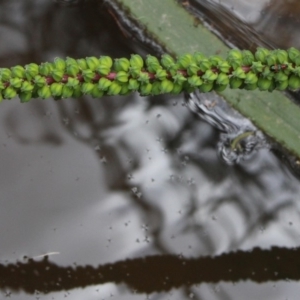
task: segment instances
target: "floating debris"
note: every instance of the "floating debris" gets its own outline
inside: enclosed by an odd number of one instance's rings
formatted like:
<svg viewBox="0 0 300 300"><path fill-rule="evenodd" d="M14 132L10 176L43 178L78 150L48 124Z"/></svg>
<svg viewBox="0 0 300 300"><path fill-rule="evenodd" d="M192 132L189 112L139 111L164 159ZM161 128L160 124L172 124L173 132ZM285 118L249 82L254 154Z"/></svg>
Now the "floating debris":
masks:
<svg viewBox="0 0 300 300"><path fill-rule="evenodd" d="M217 147L220 158L226 163L230 165L236 164L244 160L248 160L260 149L265 148L270 149L271 145L264 134L255 127L252 122L231 108L220 95L214 92L208 93L203 93L196 91L190 94L187 103L190 109L207 122L220 131L221 131L220 140Z"/></svg>

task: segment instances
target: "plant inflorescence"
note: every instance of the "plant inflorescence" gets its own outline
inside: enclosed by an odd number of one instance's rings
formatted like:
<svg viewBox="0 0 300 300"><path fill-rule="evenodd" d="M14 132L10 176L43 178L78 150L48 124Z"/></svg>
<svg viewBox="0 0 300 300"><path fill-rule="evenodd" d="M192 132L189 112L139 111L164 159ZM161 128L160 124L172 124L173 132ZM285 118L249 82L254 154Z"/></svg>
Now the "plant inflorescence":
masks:
<svg viewBox="0 0 300 300"><path fill-rule="evenodd" d="M291 48L287 50L269 50L262 48L258 48L255 53L245 50L241 51L236 49L229 50L226 60L216 55L208 57L199 52L181 55L176 59L167 54L162 55L161 59L149 55L144 59L139 55L133 54L130 59L124 58L113 59L109 56L91 57L79 59L68 58L64 59L56 58L53 63L47 62L40 64L30 63L24 67L19 65L9 68L0 68L0 99L11 99L18 95L22 102L27 102L31 99L39 97L44 99L52 96L56 99L74 97L78 97L85 94L97 98L107 95L125 95L134 91L138 92L143 96L167 93L179 94L183 91L191 92L198 88L201 92L222 91L226 88L251 90L258 89L262 91L267 91L291 89L295 90L300 88L300 51L295 48Z"/></svg>

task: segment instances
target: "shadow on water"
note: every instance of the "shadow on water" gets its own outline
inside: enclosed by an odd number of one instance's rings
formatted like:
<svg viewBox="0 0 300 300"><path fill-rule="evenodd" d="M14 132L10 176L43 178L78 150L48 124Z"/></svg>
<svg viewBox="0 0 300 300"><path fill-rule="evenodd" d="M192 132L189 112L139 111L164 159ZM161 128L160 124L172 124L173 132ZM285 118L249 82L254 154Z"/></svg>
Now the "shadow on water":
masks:
<svg viewBox="0 0 300 300"><path fill-rule="evenodd" d="M213 297L222 299L248 299L253 299L253 293L259 291L259 298L274 299L274 293L291 297L299 292L299 286L287 286L288 280L299 280L300 211L298 182L268 150L261 150L250 160L231 166L222 163L215 152L220 133L201 120L189 110L183 96L142 98L132 95L127 97L108 97L98 100L85 97L60 101L34 101L23 106L15 101L1 103L1 142L1 181L0 242L1 246L0 285L5 295L27 299L38 291L45 294L85 287L82 295L77 289L69 298L79 299L100 299L93 286L100 285L101 299L113 294L115 298L126 299L127 293L119 286L108 286L103 283L125 283L137 294L167 291L176 288L172 295L158 294L155 299L211 299L211 289L217 290ZM2 0L0 4L0 32L3 43L0 49L0 64L4 66L51 60L56 56L81 57L108 54L115 57L128 56L132 53L162 53L163 48L150 39L113 1L22 1ZM40 260L32 259L21 262L20 257L52 252L54 250L61 254ZM277 290L268 281L284 283ZM216 10L203 11L207 17ZM264 284L252 287L249 281ZM139 299L145 299L144 295L133 295ZM256 34L252 42L261 36ZM225 282L239 283L233 286Z"/></svg>
<svg viewBox="0 0 300 300"><path fill-rule="evenodd" d="M63 267L50 262L45 258L41 261L35 261L31 259L27 262L22 262L0 266L1 288L14 291L23 290L32 294L37 290L45 294L57 291L67 290L94 285L108 283L125 283L136 292L149 294L155 292L167 291L179 287L205 283L216 283L222 281L236 282L248 280L259 283L274 281L300 280L300 248L293 249L274 247L268 251L256 248L249 252L241 251L227 253L214 257L204 257L189 259L172 255L149 256L110 263L96 267L89 266ZM292 259L293 265L289 265Z"/></svg>

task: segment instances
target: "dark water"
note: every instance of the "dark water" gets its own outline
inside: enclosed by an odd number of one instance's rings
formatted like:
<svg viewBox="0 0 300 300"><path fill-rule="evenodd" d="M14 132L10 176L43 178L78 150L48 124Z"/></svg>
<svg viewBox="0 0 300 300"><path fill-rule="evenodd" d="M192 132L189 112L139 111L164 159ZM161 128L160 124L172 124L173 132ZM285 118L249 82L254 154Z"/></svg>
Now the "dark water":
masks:
<svg viewBox="0 0 300 300"><path fill-rule="evenodd" d="M201 120L187 107L183 96L146 98L131 95L127 97L102 98L98 100L87 98L58 101L37 99L23 106L16 100L1 102L0 185L0 244L1 248L0 283L0 299L146 299L298 299L300 226L299 213L299 183L281 162L267 149L259 150L251 159L232 166L225 165L217 155L219 132ZM151 42L144 37L143 44L138 43L128 31L121 30L116 23L118 15L106 1L59 1L61 5L45 0L1 0L0 5L0 66L6 66L51 60L55 57L79 57L108 54L115 57L128 56L134 52L142 53L159 51L159 47L151 48ZM199 2L203 5L212 5L211 13L221 13L249 28L260 38L273 43L279 18L276 14L281 1L273 1L270 7L257 1L251 6L245 1ZM275 29L266 36L260 37L268 24ZM283 45L297 44L296 38ZM297 28L290 25L297 37Z"/></svg>

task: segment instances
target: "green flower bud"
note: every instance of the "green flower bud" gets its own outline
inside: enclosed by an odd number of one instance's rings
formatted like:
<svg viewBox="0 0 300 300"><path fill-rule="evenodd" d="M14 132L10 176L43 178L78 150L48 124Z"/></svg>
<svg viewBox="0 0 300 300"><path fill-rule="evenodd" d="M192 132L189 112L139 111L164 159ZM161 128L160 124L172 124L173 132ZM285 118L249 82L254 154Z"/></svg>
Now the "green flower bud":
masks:
<svg viewBox="0 0 300 300"><path fill-rule="evenodd" d="M294 59L294 62L296 66L299 66L300 64L300 55Z"/></svg>
<svg viewBox="0 0 300 300"><path fill-rule="evenodd" d="M46 85L46 78L39 75L36 75L34 78L34 83L36 87L41 88Z"/></svg>
<svg viewBox="0 0 300 300"><path fill-rule="evenodd" d="M274 74L275 73L271 72L269 67L265 67L262 73L261 72L261 76L269 80L271 80L273 78Z"/></svg>
<svg viewBox="0 0 300 300"><path fill-rule="evenodd" d="M228 51L227 59L228 58L230 58L242 60L242 56L243 56L241 51L237 49L232 49Z"/></svg>
<svg viewBox="0 0 300 300"><path fill-rule="evenodd" d="M114 68L116 72L123 71L127 72L129 70L130 64L129 60L126 58L118 58L120 59L115 59L114 64ZM138 65L135 65L131 67L137 66L138 68Z"/></svg>
<svg viewBox="0 0 300 300"><path fill-rule="evenodd" d="M276 56L277 56L277 60L279 64L284 64L288 62L288 55L287 51L283 50L275 50Z"/></svg>
<svg viewBox="0 0 300 300"><path fill-rule="evenodd" d="M63 71L65 70L66 64L65 60L62 59L58 57L57 56L54 60L54 65L56 70L57 69Z"/></svg>
<svg viewBox="0 0 300 300"><path fill-rule="evenodd" d="M286 90L289 84L289 81L287 80L285 81L276 82L276 89L281 91Z"/></svg>
<svg viewBox="0 0 300 300"><path fill-rule="evenodd" d="M299 77L295 75L291 75L288 81L288 85L289 89L295 90L300 88L300 79Z"/></svg>
<svg viewBox="0 0 300 300"><path fill-rule="evenodd" d="M191 54L187 53L187 54L182 55L178 57L177 62L178 67L182 69L186 69L192 61L193 58Z"/></svg>
<svg viewBox="0 0 300 300"><path fill-rule="evenodd" d="M158 69L155 74L155 78L161 81L165 79L166 79L167 75L168 75L166 71L167 70L162 69Z"/></svg>
<svg viewBox="0 0 300 300"><path fill-rule="evenodd" d="M83 94L90 94L90 93L93 89L95 85L92 83L88 82L84 82L81 86L81 90Z"/></svg>
<svg viewBox="0 0 300 300"><path fill-rule="evenodd" d="M99 65L100 63L98 59L99 58L93 57L86 57L86 61L89 69L93 71L95 71Z"/></svg>
<svg viewBox="0 0 300 300"><path fill-rule="evenodd" d="M130 75L134 78L138 78L141 72L141 69L138 67L130 67L129 72Z"/></svg>
<svg viewBox="0 0 300 300"><path fill-rule="evenodd" d="M62 95L63 84L61 83L52 83L50 86L50 91L52 96L55 97L61 97Z"/></svg>
<svg viewBox="0 0 300 300"><path fill-rule="evenodd" d="M264 67L264 65L259 61L257 62L253 61L251 66L251 70L255 73L258 74L256 73L261 73L263 71Z"/></svg>
<svg viewBox="0 0 300 300"><path fill-rule="evenodd" d="M195 91L196 87L190 85L188 81L187 81L183 83L182 86L184 91L188 93L191 93Z"/></svg>
<svg viewBox="0 0 300 300"><path fill-rule="evenodd" d="M140 85L140 89L139 91L142 96L146 96L151 94L152 86L152 84L150 83L143 83Z"/></svg>
<svg viewBox="0 0 300 300"><path fill-rule="evenodd" d="M112 84L112 80L111 82L110 80L105 78L101 78L98 83L98 89L102 91L107 91L111 84Z"/></svg>
<svg viewBox="0 0 300 300"><path fill-rule="evenodd" d="M173 82L169 80L166 79L162 81L160 87L161 93L170 93L173 89Z"/></svg>
<svg viewBox="0 0 300 300"><path fill-rule="evenodd" d="M276 85L274 80L271 80L271 84L268 90L268 92L272 92L276 89Z"/></svg>
<svg viewBox="0 0 300 300"><path fill-rule="evenodd" d="M202 79L198 76L196 75L192 75L194 76L189 77L187 80L190 86L193 87L198 87L202 85L203 83Z"/></svg>
<svg viewBox="0 0 300 300"><path fill-rule="evenodd" d="M83 94L81 90L81 86L80 85L76 85L78 86L73 87L72 95L74 98L78 98L82 96Z"/></svg>
<svg viewBox="0 0 300 300"><path fill-rule="evenodd" d="M161 83L162 82L156 81L152 84L151 94L154 95L160 95L162 93L161 90Z"/></svg>
<svg viewBox="0 0 300 300"><path fill-rule="evenodd" d="M111 57L107 56L100 56L99 60L99 64L104 66L108 68L111 68L113 65L113 61Z"/></svg>
<svg viewBox="0 0 300 300"><path fill-rule="evenodd" d="M115 81L113 81L109 87L107 93L109 95L118 95L120 92L122 88L122 86L118 83Z"/></svg>
<svg viewBox="0 0 300 300"><path fill-rule="evenodd" d="M251 51L247 50L243 50L242 53L242 63L244 66L248 66L252 65L252 64L254 60L254 56Z"/></svg>
<svg viewBox="0 0 300 300"><path fill-rule="evenodd" d="M171 76L175 76L179 70L177 65L176 64L174 65L173 66L169 68L168 72L169 72Z"/></svg>
<svg viewBox="0 0 300 300"><path fill-rule="evenodd" d="M245 71L240 67L236 68L234 72L232 74L234 77L242 79L245 79L246 77Z"/></svg>
<svg viewBox="0 0 300 300"><path fill-rule="evenodd" d="M204 59L198 64L201 71L204 72L211 69L211 64L208 59Z"/></svg>
<svg viewBox="0 0 300 300"><path fill-rule="evenodd" d="M257 89L257 83L252 83L254 84L246 84L244 85L244 89L249 90L253 90Z"/></svg>
<svg viewBox="0 0 300 300"><path fill-rule="evenodd" d="M3 91L3 97L6 99L10 99L14 98L17 94L16 90L13 87L9 86Z"/></svg>
<svg viewBox="0 0 300 300"><path fill-rule="evenodd" d="M171 56L167 54L163 54L161 58L161 62L162 66L168 70L175 65L175 61L174 60Z"/></svg>
<svg viewBox="0 0 300 300"><path fill-rule="evenodd" d="M256 60L257 60L264 64L265 62L266 64L266 58L270 51L264 48L258 47L254 55L255 55Z"/></svg>
<svg viewBox="0 0 300 300"><path fill-rule="evenodd" d="M257 83L257 85L260 91L265 91L269 90L270 87L272 82L272 79L270 80L266 78L262 77L259 77Z"/></svg>
<svg viewBox="0 0 300 300"><path fill-rule="evenodd" d="M128 89L132 91L136 91L138 90L140 85L138 81L136 79L130 78L132 79L129 79Z"/></svg>
<svg viewBox="0 0 300 300"><path fill-rule="evenodd" d="M132 54L130 60L130 65L131 67L135 67L135 66L140 68L141 69L143 68L144 64L144 62L141 56L137 54Z"/></svg>
<svg viewBox="0 0 300 300"><path fill-rule="evenodd" d="M171 93L177 95L181 93L183 89L183 85L178 83L174 83L173 85L173 89L172 89Z"/></svg>
<svg viewBox="0 0 300 300"><path fill-rule="evenodd" d="M83 59L77 59L76 61L81 71L82 70L86 70L88 67L86 60L82 58Z"/></svg>
<svg viewBox="0 0 300 300"><path fill-rule="evenodd" d="M21 79L25 78L25 70L23 66L18 65L16 66L11 68L12 73L12 77L17 78L23 78Z"/></svg>
<svg viewBox="0 0 300 300"><path fill-rule="evenodd" d="M294 67L292 63L286 63L285 66L286 68L284 69L284 73L288 75L292 73L294 73L295 68Z"/></svg>
<svg viewBox="0 0 300 300"><path fill-rule="evenodd" d="M218 76L217 81L216 79L216 84L221 85L226 85L226 87L229 83L229 76L227 74L221 73Z"/></svg>
<svg viewBox="0 0 300 300"><path fill-rule="evenodd" d="M47 63L42 63L39 67L39 74L44 76L48 76L50 75L52 70L53 70L53 65L51 63L45 62Z"/></svg>
<svg viewBox="0 0 300 300"><path fill-rule="evenodd" d="M17 89L18 89L22 86L23 80L19 78L11 78L10 81L9 80L11 86Z"/></svg>
<svg viewBox="0 0 300 300"><path fill-rule="evenodd" d="M66 67L70 65L78 65L78 61L76 59L69 57L67 57L65 61Z"/></svg>
<svg viewBox="0 0 300 300"><path fill-rule="evenodd" d="M210 92L213 88L214 84L211 82L210 83L206 83L202 84L199 88L199 91L204 92Z"/></svg>
<svg viewBox="0 0 300 300"><path fill-rule="evenodd" d="M161 66L159 61L155 56L147 55L146 59L145 63L146 61L147 70L152 73L154 73L159 69L161 69Z"/></svg>
<svg viewBox="0 0 300 300"><path fill-rule="evenodd" d="M186 81L187 81L187 78L182 75L182 74L178 72L177 74L172 77L172 78L174 82L175 83L181 85Z"/></svg>
<svg viewBox="0 0 300 300"><path fill-rule="evenodd" d="M45 99L51 97L51 93L50 88L48 85L45 85L43 86L37 90L38 96L43 99Z"/></svg>
<svg viewBox="0 0 300 300"><path fill-rule="evenodd" d="M90 69L87 69L82 71L82 75L84 79L85 82L91 82L92 80L95 76L95 72Z"/></svg>
<svg viewBox="0 0 300 300"><path fill-rule="evenodd" d="M266 57L265 59L267 64L269 67L273 65L277 64L277 58L276 54L275 54L272 52L270 52Z"/></svg>
<svg viewBox="0 0 300 300"><path fill-rule="evenodd" d="M288 77L285 73L284 75L284 72L280 71L280 72L274 74L274 78L276 81L277 82L281 82L288 81Z"/></svg>
<svg viewBox="0 0 300 300"><path fill-rule="evenodd" d="M198 65L199 67L199 63L204 59L206 59L205 55L203 53L199 52L195 52L193 55L193 59Z"/></svg>
<svg viewBox="0 0 300 300"><path fill-rule="evenodd" d="M242 60L236 59L228 59L229 64L231 65L234 70L235 70L240 67L242 66Z"/></svg>
<svg viewBox="0 0 300 300"><path fill-rule="evenodd" d="M130 93L131 92L128 88L128 84L121 84L121 90L119 94L122 95L126 95Z"/></svg>
<svg viewBox="0 0 300 300"><path fill-rule="evenodd" d="M187 68L187 72L189 76L196 75L197 75L197 74L200 69L196 63L192 62Z"/></svg>
<svg viewBox="0 0 300 300"><path fill-rule="evenodd" d="M25 103L29 102L32 98L32 92L21 92L19 95L20 101L21 103ZM1 93L0 96L2 96Z"/></svg>
<svg viewBox="0 0 300 300"><path fill-rule="evenodd" d="M209 70L208 69L202 77L202 79L203 79L208 82L211 82L217 79L218 75L219 74L212 72L214 71Z"/></svg>
<svg viewBox="0 0 300 300"><path fill-rule="evenodd" d="M298 76L300 77L300 67L295 67L293 73Z"/></svg>
<svg viewBox="0 0 300 300"><path fill-rule="evenodd" d="M56 82L58 82L62 80L64 73L64 71L58 69L54 69L51 73L51 75Z"/></svg>
<svg viewBox="0 0 300 300"><path fill-rule="evenodd" d="M21 88L21 91L25 93L27 93L32 92L32 91L34 87L32 83L27 81L23 81Z"/></svg>
<svg viewBox="0 0 300 300"><path fill-rule="evenodd" d="M35 87L32 92L32 98L39 98L38 91L37 93L38 88Z"/></svg>
<svg viewBox="0 0 300 300"><path fill-rule="evenodd" d="M12 75L12 73L10 69L6 68L1 68L0 71L0 77L2 81L9 81L11 79Z"/></svg>
<svg viewBox="0 0 300 300"><path fill-rule="evenodd" d="M70 87L66 85L63 85L61 97L64 98L68 98L72 97L73 93L73 89Z"/></svg>
<svg viewBox="0 0 300 300"><path fill-rule="evenodd" d="M209 62L210 62L212 67L217 67L219 63L223 61L223 60L220 56L214 55L215 56L210 56L209 58Z"/></svg>
<svg viewBox="0 0 300 300"><path fill-rule="evenodd" d="M32 63L25 66L25 75L27 79L27 80L31 80L37 75L38 75L39 70L39 66L36 64Z"/></svg>
<svg viewBox="0 0 300 300"><path fill-rule="evenodd" d="M127 72L121 71L119 71L116 76L115 79L121 83L125 83L128 82L128 76L129 76Z"/></svg>
<svg viewBox="0 0 300 300"><path fill-rule="evenodd" d="M230 65L231 65L234 70L241 66L242 64L242 54L239 50L235 49L231 49L228 53L227 60Z"/></svg>
<svg viewBox="0 0 300 300"><path fill-rule="evenodd" d="M297 60L297 63L300 55L300 51L297 49L293 47L292 47L287 50L287 51L289 59L294 63L296 63L298 65L296 62Z"/></svg>
<svg viewBox="0 0 300 300"><path fill-rule="evenodd" d="M78 79L76 78L68 77L68 80L66 84L68 87L72 87L73 88L79 85L80 84Z"/></svg>
<svg viewBox="0 0 300 300"><path fill-rule="evenodd" d="M78 65L79 64L69 64L71 65L67 65L66 69L66 73L67 75L75 77L78 73L79 73L80 69Z"/></svg>
<svg viewBox="0 0 300 300"><path fill-rule="evenodd" d="M98 85L94 85L93 89L90 91L90 95L94 98L101 98L104 94L104 92L99 90L97 86Z"/></svg>
<svg viewBox="0 0 300 300"><path fill-rule="evenodd" d="M147 72L140 72L139 78L137 80L143 84L145 84L149 83L149 77Z"/></svg>
<svg viewBox="0 0 300 300"><path fill-rule="evenodd" d="M226 89L228 85L222 84L220 84L214 83L213 90L217 92L221 92L225 90Z"/></svg>
<svg viewBox="0 0 300 300"><path fill-rule="evenodd" d="M247 73L245 79L245 84L250 85L256 84L258 80L258 78L256 74L250 71L250 72Z"/></svg>
<svg viewBox="0 0 300 300"><path fill-rule="evenodd" d="M227 61L221 61L217 64L219 65L217 66L219 70L223 73L227 73L229 72L231 67Z"/></svg>
<svg viewBox="0 0 300 300"><path fill-rule="evenodd" d="M243 83L243 79L236 77L231 77L229 81L229 82L231 89L235 89L240 88Z"/></svg>
<svg viewBox="0 0 300 300"><path fill-rule="evenodd" d="M99 74L103 76L107 76L111 71L111 68L109 67L104 66L106 65L99 65L96 70Z"/></svg>

